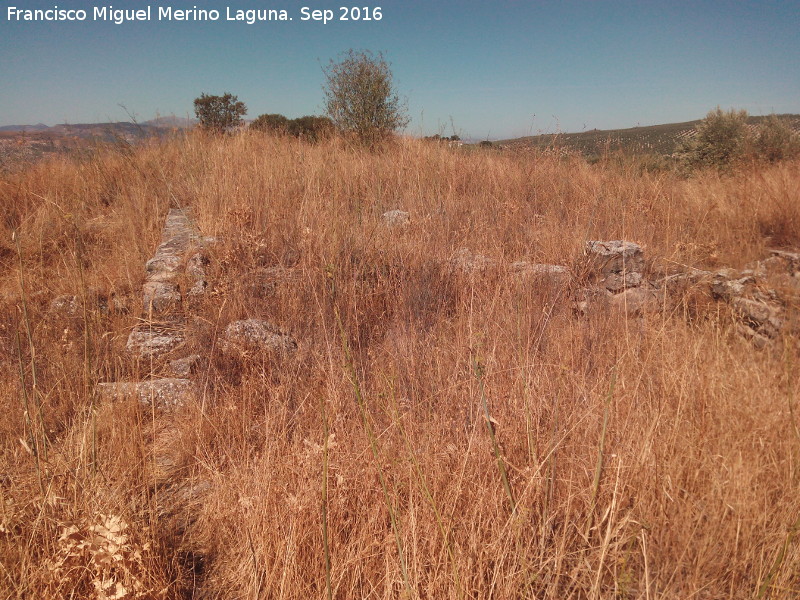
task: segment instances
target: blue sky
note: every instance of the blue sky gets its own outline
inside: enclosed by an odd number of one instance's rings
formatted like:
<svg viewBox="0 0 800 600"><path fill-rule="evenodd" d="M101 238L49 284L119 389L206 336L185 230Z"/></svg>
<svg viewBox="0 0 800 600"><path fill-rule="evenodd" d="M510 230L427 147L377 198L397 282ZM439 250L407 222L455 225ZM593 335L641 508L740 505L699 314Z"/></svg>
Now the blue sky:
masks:
<svg viewBox="0 0 800 600"><path fill-rule="evenodd" d="M219 94L229 90L247 104L249 119L264 113L282 113L290 118L323 112L323 65L349 48L383 51L391 63L398 91L409 100L410 134L455 133L474 139L496 139L544 132L618 128L697 119L716 106L746 108L751 114L800 113L800 2L606 1L422 2L410 0L380 0L349 5L381 7L382 20L367 22L301 22L301 7L332 10L337 17L344 1L218 0L53 0L4 0L0 20L0 125L44 123L49 124L129 120L120 103L140 121L159 115L191 116L193 99L202 93ZM57 5L61 9L86 9L90 15L85 22L9 22L7 8L50 9ZM117 9L153 7L152 21L118 24L92 20L93 8L112 5ZM159 7L218 9L222 17L216 22L159 22L155 17ZM226 9L286 9L292 21L248 24L225 21Z"/></svg>

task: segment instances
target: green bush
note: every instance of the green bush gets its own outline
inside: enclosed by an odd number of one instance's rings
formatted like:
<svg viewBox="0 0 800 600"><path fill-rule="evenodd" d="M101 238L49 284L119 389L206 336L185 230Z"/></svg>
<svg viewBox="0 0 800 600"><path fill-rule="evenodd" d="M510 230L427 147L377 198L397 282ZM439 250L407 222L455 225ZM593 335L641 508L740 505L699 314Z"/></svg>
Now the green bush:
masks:
<svg viewBox="0 0 800 600"><path fill-rule="evenodd" d="M696 136L682 144L678 152L677 157L685 168L690 170L702 167L710 167L727 171L736 162L742 159L773 162L800 156L800 136L792 130L788 121L773 114L762 120L757 127L748 127L748 116L745 110L735 110L723 111L718 107L707 115L698 127Z"/></svg>
<svg viewBox="0 0 800 600"><path fill-rule="evenodd" d="M773 114L766 118L759 126L753 145L754 154L758 158L771 162L775 162L800 155L800 140L795 132L790 127L786 121Z"/></svg>
<svg viewBox="0 0 800 600"><path fill-rule="evenodd" d="M317 141L329 137L335 130L335 125L329 118L322 116L305 116L288 121L288 133L296 137L300 137L310 141Z"/></svg>
<svg viewBox="0 0 800 600"><path fill-rule="evenodd" d="M279 114L262 114L253 121L250 125L250 129L264 132L287 133L289 126L289 119L283 115Z"/></svg>
<svg viewBox="0 0 800 600"><path fill-rule="evenodd" d="M354 133L360 140L369 144L377 141L394 131L405 127L409 121L403 104L394 89L392 74L388 64L381 53L374 57L371 52L355 51L351 49L337 62L332 61L325 70L326 82L323 87L326 98L326 113L337 127L343 131Z"/></svg>
<svg viewBox="0 0 800 600"><path fill-rule="evenodd" d="M333 123L329 118L322 116L305 116L290 120L282 114L262 114L250 124L250 129L263 132L272 132L282 134L286 134L313 142L329 137L336 129Z"/></svg>
<svg viewBox="0 0 800 600"><path fill-rule="evenodd" d="M685 142L679 150L679 157L688 168L707 167L714 167L720 169L728 169L734 161L742 157L745 153L748 135L747 122L748 116L746 110L734 110L724 111L719 106L714 110L710 111L697 128L697 135L692 139Z"/></svg>
<svg viewBox="0 0 800 600"><path fill-rule="evenodd" d="M238 100L237 96L226 93L221 96L203 94L194 100L195 113L201 128L212 133L225 133L241 125L243 116L247 113L246 105Z"/></svg>

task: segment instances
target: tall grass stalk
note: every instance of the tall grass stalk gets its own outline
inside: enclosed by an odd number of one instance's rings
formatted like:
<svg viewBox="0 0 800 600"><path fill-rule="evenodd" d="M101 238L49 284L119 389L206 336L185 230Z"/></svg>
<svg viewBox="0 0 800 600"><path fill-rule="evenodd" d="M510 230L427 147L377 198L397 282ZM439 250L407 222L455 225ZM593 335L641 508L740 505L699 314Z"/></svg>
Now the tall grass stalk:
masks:
<svg viewBox="0 0 800 600"><path fill-rule="evenodd" d="M610 411L610 407L616 383L616 369L612 369L610 386L604 405L603 419L600 437L598 445L598 454L595 469L585 531L585 536L588 542L591 532L598 494L602 477L605 460L605 443Z"/></svg>
<svg viewBox="0 0 800 600"><path fill-rule="evenodd" d="M759 599L764 597L773 589L773 581L780 572L785 560L790 547L800 529L800 516L796 521L791 524L782 544L764 580L759 587L756 597Z"/></svg>
<svg viewBox="0 0 800 600"><path fill-rule="evenodd" d="M789 415L793 431L798 443L798 450L800 450L800 428L798 424L795 408L797 400L797 387L798 379L794 355L790 350L788 345L788 341L784 341L784 347L785 381L787 401Z"/></svg>
<svg viewBox="0 0 800 600"><path fill-rule="evenodd" d="M30 357L31 393L33 399L39 431L34 437L35 449L37 456L37 470L40 470L39 456L46 464L48 459L48 439L44 421L41 393L39 389L37 372L36 349L34 344L30 318L28 308L25 280L25 267L18 232L13 232L12 238L16 246L19 268L19 285L21 297L22 314ZM21 353L19 342L17 346Z"/></svg>
<svg viewBox="0 0 800 600"><path fill-rule="evenodd" d="M506 466L500 451L499 445L496 437L494 425L496 422L490 415L484 381L484 367L476 358L473 364L474 368L474 372L479 384L480 394L482 409L487 428L492 444L493 451L503 486L508 500L512 515L516 515L517 508L513 493L508 476Z"/></svg>
<svg viewBox="0 0 800 600"><path fill-rule="evenodd" d="M17 329L15 347L17 351L18 365L18 374L23 405L25 429L24 430L24 441L26 446L33 445L29 448L34 457L36 468L36 475L40 490L43 494L44 489L42 476L41 459L39 448L39 437L35 429L34 423L31 418L31 411L26 382L24 360L22 354L21 340L19 332Z"/></svg>
<svg viewBox="0 0 800 600"><path fill-rule="evenodd" d="M450 528L445 523L439 507L432 494L424 471L414 450L402 419L397 410L394 386L392 386L392 398L394 402L393 410L395 423L396 423L403 439L405 447L414 467L414 471L423 494L433 511L440 534L445 544L449 561L452 569L457 598L462 598L464 593L461 586L457 559L451 537Z"/></svg>
<svg viewBox="0 0 800 600"><path fill-rule="evenodd" d="M372 454L374 459L382 490L385 504L390 516L390 520L398 554L405 589L409 598L415 598L410 582L403 544L397 516L394 505L389 494L388 487L380 460L380 455L377 443L377 439L371 425L368 410L362 392L358 375L344 326L337 308L335 315L340 332L343 351L345 355L347 373L350 380L358 407L363 429L368 437Z"/></svg>
<svg viewBox="0 0 800 600"><path fill-rule="evenodd" d="M323 546L325 566L325 581L326 593L328 600L332 600L331 569L331 560L328 530L328 479L329 457L329 429L326 402L324 397L320 395L320 413L323 425L323 459L321 481L321 513Z"/></svg>
<svg viewBox="0 0 800 600"><path fill-rule="evenodd" d="M88 400L91 437L91 473L96 473L98 465L97 442L97 420L92 365L92 335L87 288L84 269L84 246L82 236L77 222L73 220L72 225L75 242L75 258L79 274L83 327L83 367L84 401Z"/></svg>
<svg viewBox="0 0 800 600"><path fill-rule="evenodd" d="M788 528L784 541L774 560L766 577L759 587L756 597L760 599L766 596L772 587L773 581L780 571L786 558L787 553L800 529L800 516ZM794 405L796 400L795 395L796 373L793 367L794 360L792 354L788 352L785 341L784 349L785 379L789 416L794 434L800 443L800 433L795 418Z"/></svg>

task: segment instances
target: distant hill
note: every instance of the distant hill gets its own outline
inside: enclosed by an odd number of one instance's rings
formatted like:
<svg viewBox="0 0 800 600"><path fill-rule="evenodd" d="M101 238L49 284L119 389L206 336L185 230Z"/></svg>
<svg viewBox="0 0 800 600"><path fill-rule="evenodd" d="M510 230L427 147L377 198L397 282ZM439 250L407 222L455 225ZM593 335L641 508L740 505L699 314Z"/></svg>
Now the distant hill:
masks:
<svg viewBox="0 0 800 600"><path fill-rule="evenodd" d="M32 131L40 131L49 129L49 126L39 123L35 125L16 125L0 126L0 132L9 132Z"/></svg>
<svg viewBox="0 0 800 600"><path fill-rule="evenodd" d="M495 143L507 147L534 147L539 148L560 147L575 150L589 157L602 155L606 150L620 150L634 154L650 154L671 155L677 150L681 141L695 136L701 120L686 122L611 130L595 130L573 133L543 134L499 141ZM800 115L795 114L777 115L788 121L794 130L800 134ZM768 117L761 116L750 116L747 123L753 128Z"/></svg>
<svg viewBox="0 0 800 600"><path fill-rule="evenodd" d="M49 155L72 152L89 148L99 143L119 144L123 145L134 144L149 138L164 138L184 130L185 126L180 119L167 118L154 120L158 123L147 122L140 124L128 122L73 124L61 124L50 127L44 124L30 125L14 125L0 127L0 171L11 165L36 160Z"/></svg>
<svg viewBox="0 0 800 600"><path fill-rule="evenodd" d="M126 122L110 122L108 123L74 124L61 124L53 126L48 126L40 123L36 125L12 125L0 127L0 132L12 134L16 133L21 134L29 133L37 136L45 135L50 136L63 136L87 139L101 139L112 141L121 137L130 140L145 137L157 132L159 126Z"/></svg>
<svg viewBox="0 0 800 600"><path fill-rule="evenodd" d="M13 133L35 132L84 138L107 138L114 135L131 136L136 138L145 137L162 129L185 129L194 126L197 121L192 119L170 116L153 119L142 123L124 122L61 124L50 126L40 123L33 125L14 125L0 126L0 132Z"/></svg>
<svg viewBox="0 0 800 600"><path fill-rule="evenodd" d="M69 124L57 125L49 128L48 132L69 137L105 141L111 142L123 140L129 142L148 137L157 133L158 128L142 124L127 122L115 122L111 123L83 124Z"/></svg>

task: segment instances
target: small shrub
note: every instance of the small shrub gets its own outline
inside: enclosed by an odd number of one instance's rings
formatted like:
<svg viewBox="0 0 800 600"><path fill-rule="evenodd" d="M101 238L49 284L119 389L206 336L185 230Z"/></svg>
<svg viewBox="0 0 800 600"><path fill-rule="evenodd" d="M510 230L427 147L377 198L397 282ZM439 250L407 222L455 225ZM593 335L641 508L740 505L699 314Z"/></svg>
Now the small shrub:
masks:
<svg viewBox="0 0 800 600"><path fill-rule="evenodd" d="M709 113L699 126L696 137L684 143L678 153L680 158L686 167L692 168L705 167L714 167L720 169L728 169L733 162L744 155L748 135L746 122L748 116L746 111L733 109L725 111L718 107Z"/></svg>
<svg viewBox="0 0 800 600"><path fill-rule="evenodd" d="M212 133L225 133L239 126L242 122L242 118L247 112L246 105L235 96L229 93L219 96L202 94L194 100L195 113L201 128Z"/></svg>
<svg viewBox="0 0 800 600"><path fill-rule="evenodd" d="M797 134L793 132L786 121L773 114L766 118L760 125L753 144L754 153L756 157L770 162L775 162L797 156L800 152L800 141Z"/></svg>
<svg viewBox="0 0 800 600"><path fill-rule="evenodd" d="M329 118L322 116L305 116L288 121L288 133L296 137L300 137L310 141L316 141L327 138L336 130L334 124Z"/></svg>
<svg viewBox="0 0 800 600"><path fill-rule="evenodd" d="M289 119L283 115L279 114L262 114L253 121L250 125L250 129L263 132L286 133L289 127Z"/></svg>

